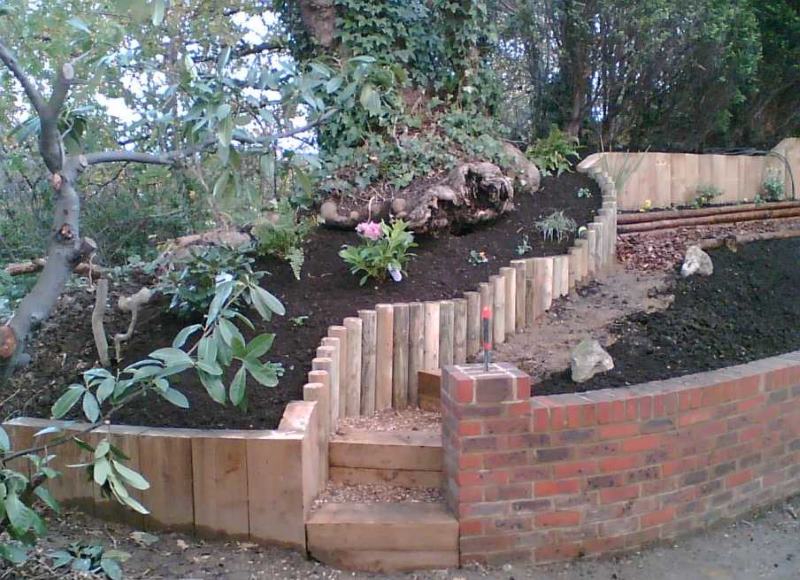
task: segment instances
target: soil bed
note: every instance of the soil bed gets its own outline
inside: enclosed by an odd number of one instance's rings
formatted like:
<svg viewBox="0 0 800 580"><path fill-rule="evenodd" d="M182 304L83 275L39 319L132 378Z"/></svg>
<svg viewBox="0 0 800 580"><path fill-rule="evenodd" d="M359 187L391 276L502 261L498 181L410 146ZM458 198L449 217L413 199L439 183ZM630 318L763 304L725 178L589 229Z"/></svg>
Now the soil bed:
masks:
<svg viewBox="0 0 800 580"><path fill-rule="evenodd" d="M561 209L581 226L591 221L602 200L597 185L584 175L571 173L555 178L544 178L541 190L533 195L521 194L515 199L517 210L493 224L458 236L418 237L418 246L404 282L361 287L337 254L342 244L358 242L354 232L319 229L306 246L306 261L300 281L295 280L286 263L263 259L257 266L272 273L262 284L283 301L288 313L257 330L278 333L269 359L282 363L286 371L278 387L269 390L252 382L248 384L249 411L244 413L232 407L214 404L194 377L187 376L174 384L189 397L191 408L185 412L155 396L139 404L124 408L114 418L114 423L174 427L263 429L276 428L287 402L299 399L312 355L330 325L340 324L344 317L356 315L358 309L373 308L376 303L406 302L450 298L474 288L518 256L516 250L525 233L532 248L524 257L561 254L572 244L572 238L559 243L544 243L534 228L535 220ZM51 406L67 385L79 379L79 373L97 363L90 324L94 296L80 287L62 298L56 311L33 342L31 365L0 391L4 417L18 415L49 416ZM156 348L169 345L177 332L191 322L177 319L164 313L164 301L149 306L125 352L126 364L140 359ZM112 308L106 328L109 335L124 330L128 320ZM484 252L489 262L475 266L469 262L470 251ZM139 287L112 288L110 303L115 305L117 295ZM589 199L578 198L576 192L584 186L594 193Z"/></svg>
<svg viewBox="0 0 800 580"><path fill-rule="evenodd" d="M711 252L715 273L709 277L694 276L687 279L677 279L669 290L675 296L671 307L659 312L634 314L612 325L611 332L619 337L608 349L616 368L578 386L572 382L568 370L551 375L534 386L535 393L541 395L620 387L700 372L743 363L800 349L800 266L800 238L746 244L735 253L725 249Z"/></svg>

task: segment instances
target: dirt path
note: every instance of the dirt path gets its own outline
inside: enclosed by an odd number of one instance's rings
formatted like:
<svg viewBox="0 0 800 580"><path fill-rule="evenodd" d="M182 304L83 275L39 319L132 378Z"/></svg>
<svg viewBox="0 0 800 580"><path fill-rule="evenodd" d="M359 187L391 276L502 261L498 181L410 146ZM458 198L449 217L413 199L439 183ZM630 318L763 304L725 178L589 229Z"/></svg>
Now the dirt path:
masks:
<svg viewBox="0 0 800 580"><path fill-rule="evenodd" d="M407 579L430 580L520 580L525 579L548 580L752 580L756 579L787 580L800 578L800 523L795 517L800 511L800 496L787 503L729 524L621 558L579 561L573 563L541 567L521 563L488 569L472 567L412 574L378 575L340 572L306 559L294 552L242 543L207 542L178 534L161 534L151 546L138 545L131 537L134 530L124 526L104 523L80 514L70 514L60 523L52 522L50 540L40 548L43 553L81 539L110 546L115 538L118 548L133 554L125 565L126 579L206 579L245 580L265 578L276 579L373 579L394 580ZM33 575L0 569L0 578L59 578L54 572L40 567Z"/></svg>
<svg viewBox="0 0 800 580"><path fill-rule="evenodd" d="M606 347L616 339L607 328L610 323L636 312L650 312L667 308L672 298L662 292L670 275L662 272L641 272L626 270L619 265L600 282L579 291L579 295L561 299L531 331L518 334L496 349L495 361L512 363L531 375L535 384L539 379L554 371L568 367L571 349L586 337L595 338Z"/></svg>

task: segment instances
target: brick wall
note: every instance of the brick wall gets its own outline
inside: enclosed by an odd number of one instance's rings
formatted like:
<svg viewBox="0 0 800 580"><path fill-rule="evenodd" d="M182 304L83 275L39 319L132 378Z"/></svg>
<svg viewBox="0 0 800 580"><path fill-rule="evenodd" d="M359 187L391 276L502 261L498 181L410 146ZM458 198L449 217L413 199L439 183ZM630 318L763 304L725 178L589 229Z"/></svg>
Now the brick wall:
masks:
<svg viewBox="0 0 800 580"><path fill-rule="evenodd" d="M721 370L626 388L577 394L530 398L530 378L510 365L494 365L487 375L479 365L446 368L442 385L445 486L448 503L460 519L461 560L495 563L520 558L544 562L632 549L701 528L800 491L800 352Z"/></svg>

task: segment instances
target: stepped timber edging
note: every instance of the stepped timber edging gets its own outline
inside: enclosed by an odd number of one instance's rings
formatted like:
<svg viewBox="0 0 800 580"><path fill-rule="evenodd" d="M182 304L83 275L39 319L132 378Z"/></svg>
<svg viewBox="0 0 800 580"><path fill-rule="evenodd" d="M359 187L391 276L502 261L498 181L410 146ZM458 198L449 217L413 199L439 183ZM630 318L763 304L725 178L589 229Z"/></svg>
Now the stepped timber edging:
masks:
<svg viewBox="0 0 800 580"><path fill-rule="evenodd" d="M149 481L150 488L135 495L151 512L147 517L125 509L113 500L101 496L99 488L89 481L86 470L69 466L87 462L89 456L75 445L66 443L55 450L56 457L50 465L62 474L47 485L59 502L101 517L125 521L141 528L180 530L204 536L223 536L285 546L306 550L305 520L316 497L326 481L320 467L328 462L327 434L322 431L322 420L317 403L297 401L288 405L278 430L266 431L177 429L116 426L101 427L79 436L91 444L106 436L130 458L129 464ZM61 434L34 435L40 430L55 425L62 426L65 433L83 434L89 426L39 419L19 418L4 424L17 449L43 444ZM17 469L28 470L29 463L18 460Z"/></svg>
<svg viewBox="0 0 800 580"><path fill-rule="evenodd" d="M620 179L618 196L619 208L624 211L638 211L648 204L653 208L688 205L698 196L698 187L710 185L717 187L723 194L712 203L740 203L746 201L754 201L756 195L760 193L764 179L771 173L783 180L787 200L800 195L800 139L790 138L784 140L771 151L777 155L760 156L738 155L645 153L600 153L589 156L578 165L579 172L599 168L611 176L627 175L627 179Z"/></svg>
<svg viewBox="0 0 800 580"><path fill-rule="evenodd" d="M696 530L770 504L800 492L800 351L739 366L630 387L554 396L531 397L530 377L509 365L494 365L488 374L477 364L444 369L442 396L445 493L449 504L460 520L460 562L497 563L517 558L545 562L630 550Z"/></svg>

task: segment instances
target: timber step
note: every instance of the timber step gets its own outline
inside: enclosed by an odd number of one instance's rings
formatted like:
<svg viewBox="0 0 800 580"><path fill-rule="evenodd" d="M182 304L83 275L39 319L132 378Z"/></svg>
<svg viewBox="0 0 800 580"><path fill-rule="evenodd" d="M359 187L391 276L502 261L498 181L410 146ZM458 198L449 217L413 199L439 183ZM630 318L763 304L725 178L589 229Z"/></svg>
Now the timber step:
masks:
<svg viewBox="0 0 800 580"><path fill-rule="evenodd" d="M317 560L340 569L374 572L389 572L456 567L459 563L458 542L458 522L442 503L333 503L325 504L311 514L306 526L309 553Z"/></svg>
<svg viewBox="0 0 800 580"><path fill-rule="evenodd" d="M351 485L386 483L402 487L417 488L440 488L442 484L442 445L440 432L415 431L377 432L355 431L342 435L336 435L329 444L330 479L335 482Z"/></svg>

